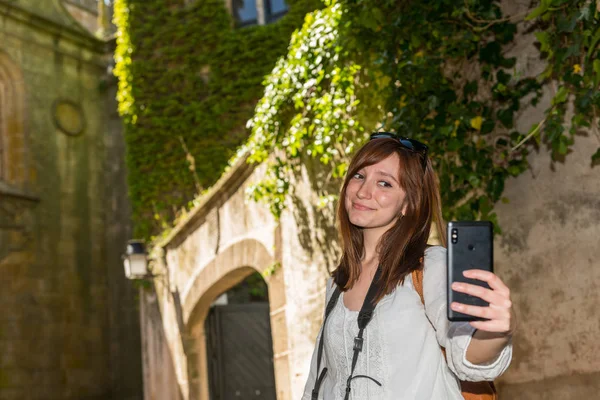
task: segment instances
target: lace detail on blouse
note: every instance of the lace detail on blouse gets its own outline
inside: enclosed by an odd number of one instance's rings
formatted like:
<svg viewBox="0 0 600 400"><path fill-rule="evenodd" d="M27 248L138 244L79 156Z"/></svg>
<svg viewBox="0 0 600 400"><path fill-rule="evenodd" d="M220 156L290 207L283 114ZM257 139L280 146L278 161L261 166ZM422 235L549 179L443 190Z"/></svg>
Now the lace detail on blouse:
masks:
<svg viewBox="0 0 600 400"><path fill-rule="evenodd" d="M358 327L357 323L358 311L348 310L343 303L343 295L341 295L331 315L326 328L324 345L328 360L333 360L335 365L328 370L337 375L331 376L336 382L335 392L340 400L345 397L346 383L350 373L354 351L354 338L358 336ZM363 334L364 339L363 350L359 353L354 375L366 375L385 385L383 366L384 364L381 336L377 334L378 328L377 312L375 312L371 321L367 326ZM351 400L357 400L379 399L384 389L368 378L360 377L352 380L351 387Z"/></svg>
<svg viewBox="0 0 600 400"><path fill-rule="evenodd" d="M386 387L386 372L383 370L386 363L384 359L382 336L376 333L381 331L379 325L381 321L376 313L366 330L372 329L368 334L369 338L368 347L369 360L363 360L369 366L367 375L375 379L383 385L379 386L373 382L365 380L367 391L365 395L365 399L382 398Z"/></svg>
<svg viewBox="0 0 600 400"><path fill-rule="evenodd" d="M345 387L339 383L345 381L349 373L350 365L347 355L346 336L346 328L345 311L342 302L343 294L338 300L336 306L330 315L328 323L325 329L325 338L324 342L325 350L329 360L333 360L334 365L333 368L329 368L330 373L336 373L334 378L339 396L343 399L345 394Z"/></svg>

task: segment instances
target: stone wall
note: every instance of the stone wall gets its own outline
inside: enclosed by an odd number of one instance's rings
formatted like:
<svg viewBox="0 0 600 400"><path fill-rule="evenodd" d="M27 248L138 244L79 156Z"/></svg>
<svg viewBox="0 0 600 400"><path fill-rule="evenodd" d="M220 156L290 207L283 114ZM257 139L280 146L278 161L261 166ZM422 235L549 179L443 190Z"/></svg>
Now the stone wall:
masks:
<svg viewBox="0 0 600 400"><path fill-rule="evenodd" d="M11 98L4 98L0 106L10 116L10 123L0 124L0 133L6 144L3 154L8 161L5 170L11 171L0 183L0 347L0 399L141 399L139 327L132 288L122 275L120 253L129 234L128 206L124 180L122 129L116 111L114 82L106 75L110 59L108 46L90 36L65 14L58 1L2 0L0 4L0 70L9 71L0 77L0 85Z"/></svg>
<svg viewBox="0 0 600 400"><path fill-rule="evenodd" d="M597 239L600 235L600 168L591 166L591 156L600 144L600 134L595 129L578 133L572 151L563 160L552 162L547 148L543 144L529 155L530 170L518 177L507 181L504 195L511 201L507 204L499 203L495 207L503 233L495 243L496 269L512 290L519 327L515 341L514 361L507 373L499 380L502 398L531 400L536 399L565 399L596 398L600 385L600 359L595 356L600 348L595 338L600 332L600 312L596 306L600 301L600 272L595 266L600 255ZM527 23L520 23L518 36L514 48L508 50L508 56L517 56L516 71L534 77L543 71L544 65L534 44L535 38L527 31ZM544 118L543 112L558 89L554 83L546 86L543 98L537 108L525 107L516 121L517 127L522 132ZM523 11L527 5L506 1L504 5L506 14L513 15Z"/></svg>
<svg viewBox="0 0 600 400"><path fill-rule="evenodd" d="M595 398L600 388L600 360L596 355L600 349L596 339L600 329L600 271L597 267L600 251L598 244L600 233L600 169L591 167L591 156L600 143L600 138L592 132L584 132L576 139L573 151L564 162L552 163L545 148L530 156L531 170L507 183L505 194L511 203L497 205L496 209L504 232L496 244L496 268L511 288L518 317L518 334L515 340L514 363L501 380L502 392L506 398L523 399L568 399Z"/></svg>

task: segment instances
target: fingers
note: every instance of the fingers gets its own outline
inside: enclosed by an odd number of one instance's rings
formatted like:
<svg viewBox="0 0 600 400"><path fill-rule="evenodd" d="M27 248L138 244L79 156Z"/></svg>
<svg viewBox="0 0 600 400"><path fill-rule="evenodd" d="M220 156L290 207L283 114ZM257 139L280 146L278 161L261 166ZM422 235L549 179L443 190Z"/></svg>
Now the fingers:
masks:
<svg viewBox="0 0 600 400"><path fill-rule="evenodd" d="M481 318L488 320L508 321L508 326L510 326L510 318L511 316L510 309L502 308L497 307L491 304L489 307L482 307L453 302L451 305L452 310L465 314Z"/></svg>
<svg viewBox="0 0 600 400"><path fill-rule="evenodd" d="M506 317L498 319L492 319L485 321L473 321L469 322L471 326L478 330L502 334L503 335L512 335L516 328L516 319L511 309L506 316L503 311L502 314Z"/></svg>
<svg viewBox="0 0 600 400"><path fill-rule="evenodd" d="M505 334L509 334L512 332L512 328L508 322L504 321L498 321L493 320L489 321L472 321L468 323L476 329L483 331L490 332Z"/></svg>
<svg viewBox="0 0 600 400"><path fill-rule="evenodd" d="M467 278L479 280L487 283L489 288L462 282L454 282L452 285L452 290L480 298L490 304L486 307L481 307L454 302L449 306L455 311L464 314L484 319L484 321L471 321L470 325L477 329L484 331L508 334L514 330L514 320L512 317L512 302L510 296L510 290L498 276L489 271L473 269L465 271L462 274Z"/></svg>
<svg viewBox="0 0 600 400"><path fill-rule="evenodd" d="M472 270L467 270L463 272L464 276L471 279L475 279L487 282L491 289L500 293L501 293L507 297L510 295L510 291L508 287L504 283L497 275L489 271L474 269Z"/></svg>
<svg viewBox="0 0 600 400"><path fill-rule="evenodd" d="M452 290L459 292L468 294L482 299L491 304L501 307L510 308L512 304L511 300L503 293L476 285L460 282L454 282L452 285Z"/></svg>

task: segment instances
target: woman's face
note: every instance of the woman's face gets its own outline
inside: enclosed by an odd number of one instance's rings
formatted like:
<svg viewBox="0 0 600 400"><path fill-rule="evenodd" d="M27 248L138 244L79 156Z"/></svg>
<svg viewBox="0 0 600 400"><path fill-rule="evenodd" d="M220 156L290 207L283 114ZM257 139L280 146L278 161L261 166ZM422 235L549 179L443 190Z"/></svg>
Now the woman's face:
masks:
<svg viewBox="0 0 600 400"><path fill-rule="evenodd" d="M362 168L351 178L346 188L345 205L351 223L364 229L370 229L381 230L382 234L390 228L396 222L400 215L405 213L406 207L405 202L406 194L399 183L400 172L399 157L394 153L385 159L373 165Z"/></svg>

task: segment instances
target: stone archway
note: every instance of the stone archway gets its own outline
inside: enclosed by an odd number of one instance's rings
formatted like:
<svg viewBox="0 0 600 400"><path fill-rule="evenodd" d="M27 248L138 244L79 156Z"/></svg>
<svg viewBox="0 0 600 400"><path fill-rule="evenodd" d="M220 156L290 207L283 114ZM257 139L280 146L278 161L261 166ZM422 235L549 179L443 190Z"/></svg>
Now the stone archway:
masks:
<svg viewBox="0 0 600 400"><path fill-rule="evenodd" d="M276 260L261 242L251 239L244 239L220 251L218 255L196 275L184 298L182 306L182 314L185 327L184 342L188 367L189 399L209 400L205 321L212 303L218 296L239 283L255 271L262 272ZM285 318L285 295L282 276L277 272L265 279L269 289L271 324L271 333L273 344L275 375L278 396L278 400L289 399L289 368L287 356L280 356L287 353L288 342Z"/></svg>

